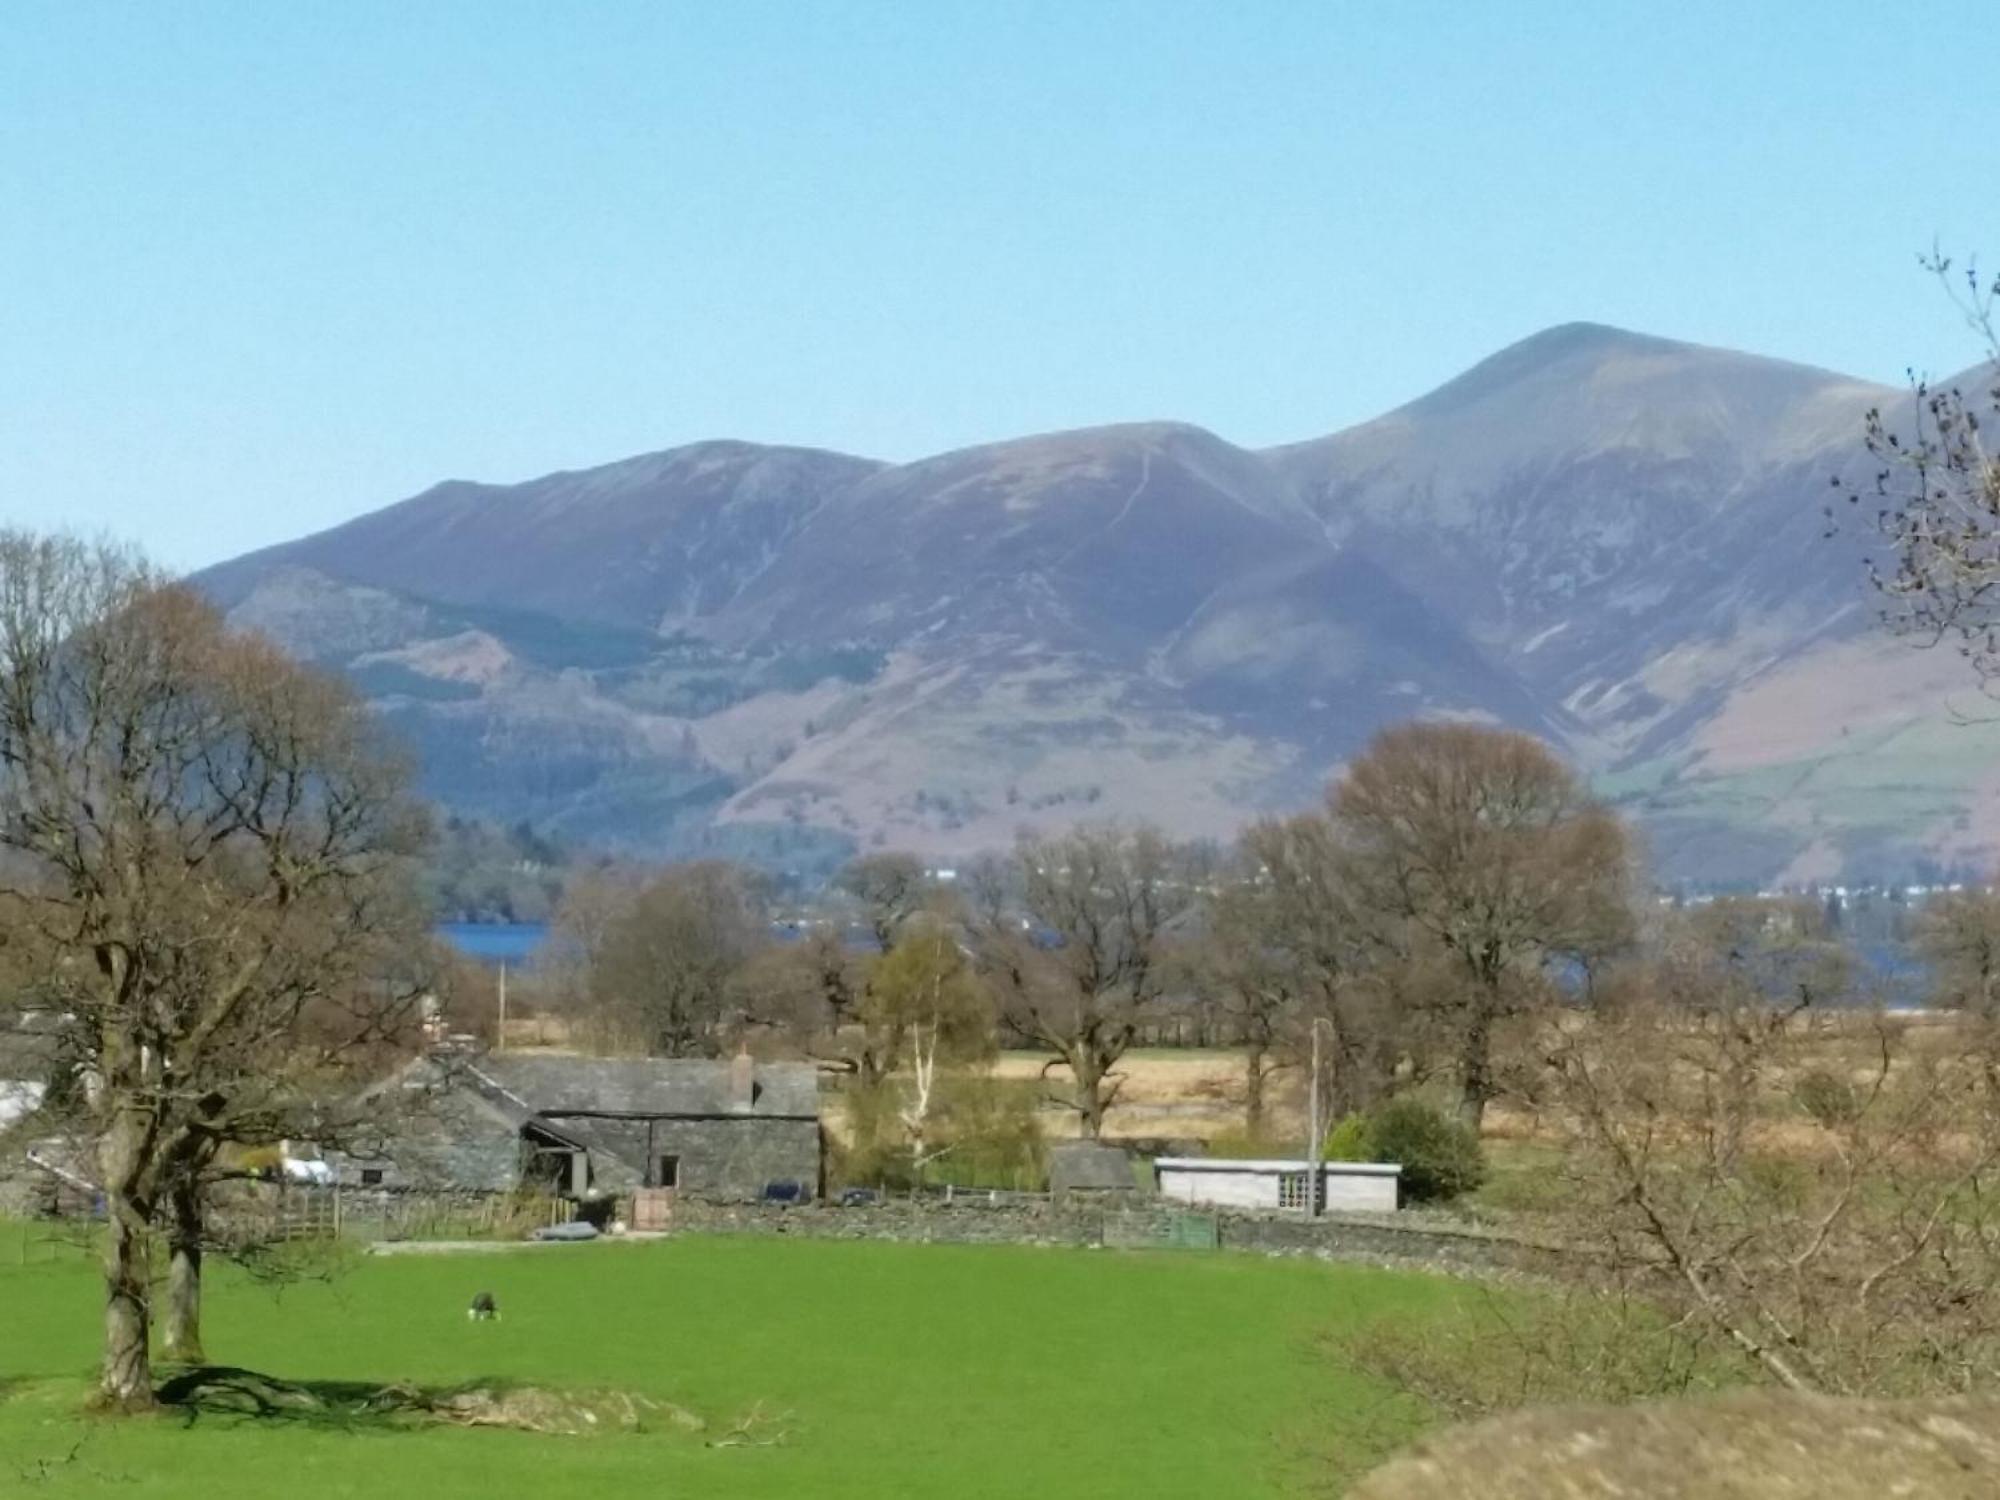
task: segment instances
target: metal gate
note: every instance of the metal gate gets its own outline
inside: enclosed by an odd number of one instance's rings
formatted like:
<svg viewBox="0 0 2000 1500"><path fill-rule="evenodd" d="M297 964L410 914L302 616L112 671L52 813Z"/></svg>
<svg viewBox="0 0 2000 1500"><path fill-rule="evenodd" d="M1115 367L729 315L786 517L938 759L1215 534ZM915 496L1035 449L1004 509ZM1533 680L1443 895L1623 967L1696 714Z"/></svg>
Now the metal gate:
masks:
<svg viewBox="0 0 2000 1500"><path fill-rule="evenodd" d="M652 1232L664 1231L670 1228L675 1190L670 1188L643 1188L633 1191L630 1227L633 1231Z"/></svg>
<svg viewBox="0 0 2000 1500"><path fill-rule="evenodd" d="M1163 1209L1118 1214L1106 1213L1101 1240L1105 1245L1122 1248L1190 1250L1215 1250L1220 1246L1217 1221L1214 1215Z"/></svg>

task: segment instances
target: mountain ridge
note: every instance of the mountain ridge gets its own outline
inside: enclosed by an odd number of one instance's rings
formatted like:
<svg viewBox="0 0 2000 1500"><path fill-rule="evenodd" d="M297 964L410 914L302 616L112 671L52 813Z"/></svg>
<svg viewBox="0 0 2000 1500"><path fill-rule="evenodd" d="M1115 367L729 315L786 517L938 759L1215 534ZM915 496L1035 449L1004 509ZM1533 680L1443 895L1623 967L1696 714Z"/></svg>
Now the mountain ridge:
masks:
<svg viewBox="0 0 2000 1500"><path fill-rule="evenodd" d="M1549 737L1718 879L1770 879L1813 850L1816 864L1920 862L1961 846L1993 791L1962 765L1885 820L1839 796L1743 797L1758 717L1811 698L1813 672L1878 660L1853 544L1820 541L1826 479L1861 462L1862 415L1897 392L1805 366L1577 322L1521 339L1413 402L1326 437L1255 451L1187 422L1119 423L982 443L900 464L818 449L715 440L503 486L453 481L326 531L222 564L198 578L235 616L348 673L425 750L429 788L450 804L658 853L743 852L790 867L889 842L956 856L1027 826L1116 813L1216 837L1244 818L1300 804L1376 727L1410 715L1472 716ZM1805 783L1826 746L1797 741Z"/></svg>

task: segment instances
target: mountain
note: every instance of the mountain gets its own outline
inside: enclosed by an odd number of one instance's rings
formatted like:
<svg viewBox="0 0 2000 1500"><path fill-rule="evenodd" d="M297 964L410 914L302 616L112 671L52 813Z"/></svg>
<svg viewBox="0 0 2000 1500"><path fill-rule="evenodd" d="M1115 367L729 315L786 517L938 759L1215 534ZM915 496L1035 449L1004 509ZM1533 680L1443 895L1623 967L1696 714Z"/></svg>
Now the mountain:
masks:
<svg viewBox="0 0 2000 1500"><path fill-rule="evenodd" d="M204 583L225 603L241 598L276 565L304 559L325 576L448 604L493 605L596 625L656 630L712 613L779 556L822 500L883 467L870 461L816 450L711 442L507 487L454 480L301 542L250 554L204 574Z"/></svg>
<svg viewBox="0 0 2000 1500"><path fill-rule="evenodd" d="M1410 406L1354 429L1271 456L1330 527L1432 601L1543 695L1563 704L1617 753L1659 746L1777 641L1781 650L1867 610L1849 553L1815 544L1824 525L1816 499L1857 452L1865 413L1897 393L1816 370L1584 325L1567 325L1527 339Z"/></svg>
<svg viewBox="0 0 2000 1500"><path fill-rule="evenodd" d="M452 482L324 533L228 562L199 579L236 619L349 674L423 753L429 789L457 808L654 853L718 851L806 869L881 843L954 856L1007 843L1019 827L1112 815L1151 818L1188 835L1226 836L1251 814L1302 805L1376 728L1417 714L1462 715L1529 728L1577 758L1645 822L1666 873L1721 882L1986 861L2000 803L1984 772L2000 734L1947 726L1953 664L1877 638L1852 536L1823 539L1828 478L1858 466L1863 415L1901 393L1801 366L1577 323L1529 337L1404 408L1327 438L1256 453L1186 424L1140 424L1031 436L898 465L814 450L715 441L509 486Z"/></svg>

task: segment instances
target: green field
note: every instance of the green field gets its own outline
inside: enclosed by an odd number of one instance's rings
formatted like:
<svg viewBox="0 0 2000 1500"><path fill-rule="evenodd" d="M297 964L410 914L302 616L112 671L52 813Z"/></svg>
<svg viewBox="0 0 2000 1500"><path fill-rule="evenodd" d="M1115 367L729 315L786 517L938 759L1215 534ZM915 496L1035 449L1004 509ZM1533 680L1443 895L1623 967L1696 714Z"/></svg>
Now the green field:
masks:
<svg viewBox="0 0 2000 1500"><path fill-rule="evenodd" d="M451 1385L480 1380L634 1391L673 1401L710 1419L712 1435L760 1403L789 1434L780 1448L712 1448L704 1436L670 1431L571 1438L499 1430L344 1428L241 1417L83 1419L97 1318L95 1270L74 1250L58 1253L0 1224L0 1493L43 1496L424 1497L620 1494L704 1497L1223 1497L1329 1493L1329 1474L1361 1464L1409 1435L1409 1409L1331 1359L1324 1336L1376 1315L1422 1316L1450 1306L1455 1284L1435 1277L1225 1254L1056 1250L709 1237L460 1256L368 1258L338 1277L273 1290L226 1271L214 1276L206 1324L211 1358L289 1378ZM481 1288L498 1296L504 1320L473 1326L462 1310Z"/></svg>

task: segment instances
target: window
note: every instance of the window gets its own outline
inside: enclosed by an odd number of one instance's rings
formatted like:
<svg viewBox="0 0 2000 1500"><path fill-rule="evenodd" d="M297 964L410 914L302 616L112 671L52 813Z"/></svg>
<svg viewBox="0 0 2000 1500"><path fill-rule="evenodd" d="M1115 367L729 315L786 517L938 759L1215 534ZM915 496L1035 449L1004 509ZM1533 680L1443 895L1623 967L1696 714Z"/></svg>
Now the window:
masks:
<svg viewBox="0 0 2000 1500"><path fill-rule="evenodd" d="M679 1159L677 1155L663 1155L657 1158L653 1186L664 1188L675 1188L678 1184L678 1171Z"/></svg>
<svg viewBox="0 0 2000 1500"><path fill-rule="evenodd" d="M362 1186L380 1186L384 1180L384 1168L362 1168L360 1178Z"/></svg>
<svg viewBox="0 0 2000 1500"><path fill-rule="evenodd" d="M1308 1207L1308 1173L1301 1171L1288 1171L1279 1174L1279 1207L1283 1209L1296 1209L1303 1210Z"/></svg>

